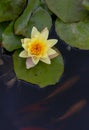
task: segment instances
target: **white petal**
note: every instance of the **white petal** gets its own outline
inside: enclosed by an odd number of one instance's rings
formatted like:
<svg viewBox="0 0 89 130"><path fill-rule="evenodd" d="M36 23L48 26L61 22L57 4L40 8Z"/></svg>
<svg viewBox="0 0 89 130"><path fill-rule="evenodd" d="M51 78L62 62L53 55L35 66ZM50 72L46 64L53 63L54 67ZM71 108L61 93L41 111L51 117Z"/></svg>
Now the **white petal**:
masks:
<svg viewBox="0 0 89 130"><path fill-rule="evenodd" d="M58 56L60 54L57 53L49 56L50 58L51 59L52 59Z"/></svg>
<svg viewBox="0 0 89 130"><path fill-rule="evenodd" d="M31 38L33 38L38 37L40 33L35 26L34 28L33 26L31 34Z"/></svg>
<svg viewBox="0 0 89 130"><path fill-rule="evenodd" d="M45 54L43 55L42 56L43 59L49 56L48 55L47 53L43 53Z"/></svg>
<svg viewBox="0 0 89 130"><path fill-rule="evenodd" d="M56 53L56 51L55 50L50 48L48 52L48 55L52 55Z"/></svg>
<svg viewBox="0 0 89 130"><path fill-rule="evenodd" d="M31 41L31 39L29 38L23 38L25 39L21 39L22 45L22 46L26 51L28 48L28 46Z"/></svg>
<svg viewBox="0 0 89 130"><path fill-rule="evenodd" d="M35 66L36 65L32 62L32 58L27 58L26 61L26 68L29 69Z"/></svg>
<svg viewBox="0 0 89 130"><path fill-rule="evenodd" d="M22 45L24 43L24 39L21 39Z"/></svg>
<svg viewBox="0 0 89 130"><path fill-rule="evenodd" d="M34 56L33 55L32 60L35 65L39 62L40 58Z"/></svg>
<svg viewBox="0 0 89 130"><path fill-rule="evenodd" d="M45 63L47 64L51 64L50 58L48 57L44 58L41 58L40 60Z"/></svg>
<svg viewBox="0 0 89 130"><path fill-rule="evenodd" d="M49 55L50 59L52 59L56 57L60 54L58 50L56 49L57 50L49 49L51 50L48 55Z"/></svg>
<svg viewBox="0 0 89 130"><path fill-rule="evenodd" d="M22 44L27 43L28 43L32 40L29 38L23 38L25 39L21 39Z"/></svg>
<svg viewBox="0 0 89 130"><path fill-rule="evenodd" d="M47 40L48 39L49 31L47 28L46 26L46 28L42 30L41 34L43 38Z"/></svg>
<svg viewBox="0 0 89 130"><path fill-rule="evenodd" d="M25 58L29 57L27 52L24 50L18 55L21 57Z"/></svg>
<svg viewBox="0 0 89 130"><path fill-rule="evenodd" d="M52 40L47 40L47 43L49 47L53 47L58 41L57 39L50 39Z"/></svg>

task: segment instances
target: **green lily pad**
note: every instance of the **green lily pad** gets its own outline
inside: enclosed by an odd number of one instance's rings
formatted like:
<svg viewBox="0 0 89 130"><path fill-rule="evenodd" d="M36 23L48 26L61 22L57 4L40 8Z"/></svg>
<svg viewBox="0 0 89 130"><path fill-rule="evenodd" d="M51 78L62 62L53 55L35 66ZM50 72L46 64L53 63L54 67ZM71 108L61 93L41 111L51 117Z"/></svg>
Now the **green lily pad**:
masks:
<svg viewBox="0 0 89 130"><path fill-rule="evenodd" d="M30 2L28 2L28 4L22 15L16 20L14 27L15 31L15 34L19 35L23 35L23 37L25 33L27 28L28 23L32 14L33 14L34 10L38 8L40 4L39 0L30 0Z"/></svg>
<svg viewBox="0 0 89 130"><path fill-rule="evenodd" d="M51 9L50 11L47 5L45 0L40 0L40 6L44 9L51 15L52 15Z"/></svg>
<svg viewBox="0 0 89 130"><path fill-rule="evenodd" d="M26 2L26 0L0 0L0 22L14 20L16 17L17 19L17 16L21 13Z"/></svg>
<svg viewBox="0 0 89 130"><path fill-rule="evenodd" d="M51 85L57 83L59 80L64 70L63 60L61 54L57 57L53 59L52 60L51 64L49 65L42 62L39 62L38 65L37 65L33 68L29 69L26 69L26 64L25 66L26 59L22 58L21 58L18 56L21 51L20 49L16 51L15 52L13 56L14 65L14 69L18 79L24 80L31 83L39 85L39 87L41 87L42 88L48 86L46 85Z"/></svg>
<svg viewBox="0 0 89 130"><path fill-rule="evenodd" d="M5 30L2 35L2 43L5 49L9 51L12 51L16 49L21 48L21 40L22 36L17 36L15 35L13 30L14 22L11 22Z"/></svg>
<svg viewBox="0 0 89 130"><path fill-rule="evenodd" d="M46 0L46 2L50 10L59 18L65 22L74 22L79 21L83 19L87 16L88 16L88 12L82 5L82 0L76 0L78 1L74 0Z"/></svg>
<svg viewBox="0 0 89 130"><path fill-rule="evenodd" d="M40 5L37 3L33 4L33 0L31 4L30 2L27 8L24 12L22 16L18 18L16 22L15 23L15 27L14 25L15 30L15 34L20 35L22 35L26 37L30 37L31 31L33 26L37 27L40 31L44 29L45 27L49 27L47 28L50 29L52 25L52 20L50 15L46 10L41 7L37 7L37 4ZM34 8L38 8L36 9L34 11Z"/></svg>
<svg viewBox="0 0 89 130"><path fill-rule="evenodd" d="M8 26L9 22L4 22L0 23L0 41L2 41L2 34L6 28Z"/></svg>
<svg viewBox="0 0 89 130"><path fill-rule="evenodd" d="M26 28L25 29L24 33L22 34L26 37L29 37L31 33L32 27L34 26L40 31L42 31L46 26L49 30L50 29L52 25L52 21L51 17L47 11L40 7L33 13L33 14L30 19Z"/></svg>
<svg viewBox="0 0 89 130"><path fill-rule="evenodd" d="M60 38L72 46L75 47L83 49L89 49L89 19L87 19L83 21L75 23L65 23L58 19L57 18L55 25L57 34L58 34Z"/></svg>

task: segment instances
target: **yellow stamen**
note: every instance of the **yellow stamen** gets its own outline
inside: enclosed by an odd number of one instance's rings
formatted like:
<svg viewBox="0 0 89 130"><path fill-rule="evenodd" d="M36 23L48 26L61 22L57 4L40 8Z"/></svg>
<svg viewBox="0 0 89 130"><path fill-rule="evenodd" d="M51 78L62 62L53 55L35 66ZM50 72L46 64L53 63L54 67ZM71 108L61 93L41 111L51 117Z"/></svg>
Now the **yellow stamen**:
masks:
<svg viewBox="0 0 89 130"><path fill-rule="evenodd" d="M44 54L44 49L45 47L43 46L45 45L39 42L35 43L36 42L32 43L29 47L29 51L31 54L32 55L38 56L42 56L43 52Z"/></svg>

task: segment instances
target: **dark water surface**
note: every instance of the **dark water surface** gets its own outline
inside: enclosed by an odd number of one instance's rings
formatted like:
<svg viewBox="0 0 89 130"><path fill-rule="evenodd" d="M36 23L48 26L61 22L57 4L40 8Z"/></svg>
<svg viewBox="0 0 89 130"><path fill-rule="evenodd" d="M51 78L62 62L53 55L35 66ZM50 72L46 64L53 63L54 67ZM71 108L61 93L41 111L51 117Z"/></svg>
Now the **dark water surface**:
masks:
<svg viewBox="0 0 89 130"><path fill-rule="evenodd" d="M51 31L50 32L50 36L48 37L54 38L58 38L59 40L57 46L58 49L60 50L64 60L64 72L61 78L57 84L52 86L48 86L45 88L41 89L37 86L17 79L15 74L13 70L13 66L12 57L8 55L4 54L2 54L2 49L0 52L1 52L0 57L0 130L89 130L89 50L82 50L68 46L65 42L59 39L56 34L53 27Z"/></svg>

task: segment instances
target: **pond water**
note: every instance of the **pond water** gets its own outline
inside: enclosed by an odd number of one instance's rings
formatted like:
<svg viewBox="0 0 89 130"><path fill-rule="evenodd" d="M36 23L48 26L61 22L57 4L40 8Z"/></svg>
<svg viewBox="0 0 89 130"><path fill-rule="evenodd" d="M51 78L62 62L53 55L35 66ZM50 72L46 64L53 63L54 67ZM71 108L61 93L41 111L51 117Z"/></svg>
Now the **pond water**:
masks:
<svg viewBox="0 0 89 130"><path fill-rule="evenodd" d="M50 37L54 38L58 38L59 40L57 47L60 51L63 57L64 63L64 71L59 81L56 85L51 85L44 88L40 88L36 85L31 84L17 79L13 69L13 62L11 56L4 54L0 53L0 130L76 130L74 129L81 130L88 130L89 128L89 122L88 124L89 118L89 65L89 50L81 50L77 48L71 47L66 43L57 37L53 27L53 29L50 33Z"/></svg>

